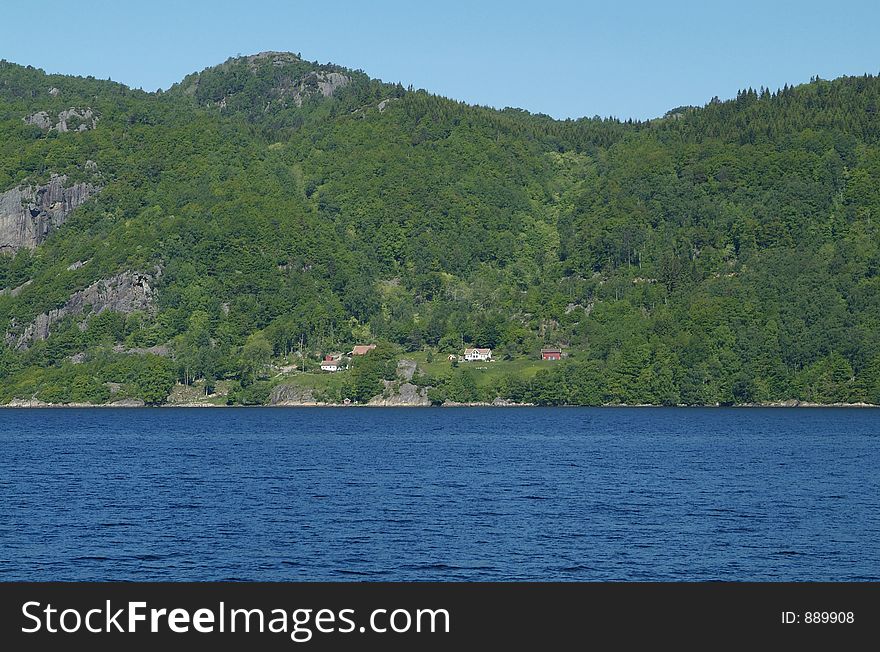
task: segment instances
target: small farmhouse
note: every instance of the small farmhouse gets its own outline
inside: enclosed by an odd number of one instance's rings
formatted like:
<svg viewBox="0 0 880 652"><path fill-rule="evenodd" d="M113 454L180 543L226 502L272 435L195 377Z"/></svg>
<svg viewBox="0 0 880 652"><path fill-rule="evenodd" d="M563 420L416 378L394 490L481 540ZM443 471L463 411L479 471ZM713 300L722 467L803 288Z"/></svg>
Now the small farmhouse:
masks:
<svg viewBox="0 0 880 652"><path fill-rule="evenodd" d="M541 350L541 356L542 360L560 360L562 356L562 351L558 348L546 348Z"/></svg>
<svg viewBox="0 0 880 652"><path fill-rule="evenodd" d="M338 358L334 359L333 357L328 355L324 359L321 364L321 370L329 372L336 372L342 369L342 361Z"/></svg>
<svg viewBox="0 0 880 652"><path fill-rule="evenodd" d="M464 352L463 359L466 361L486 361L491 360L492 351L488 348L467 348Z"/></svg>
<svg viewBox="0 0 880 652"><path fill-rule="evenodd" d="M356 345L351 352L350 355L355 356L365 355L370 351L376 348L376 344L369 344L367 345Z"/></svg>

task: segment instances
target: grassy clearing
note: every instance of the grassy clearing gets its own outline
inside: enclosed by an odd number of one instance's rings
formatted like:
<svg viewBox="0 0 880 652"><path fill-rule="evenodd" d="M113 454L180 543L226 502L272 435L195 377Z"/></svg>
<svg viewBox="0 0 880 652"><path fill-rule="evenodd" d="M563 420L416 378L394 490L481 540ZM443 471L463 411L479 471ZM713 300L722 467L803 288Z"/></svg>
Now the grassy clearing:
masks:
<svg viewBox="0 0 880 652"><path fill-rule="evenodd" d="M217 381L215 385L215 392L209 396L205 396L204 381L200 380L190 385L177 384L173 387L168 399L168 405L196 403L206 403L220 405L226 405L231 382L224 380Z"/></svg>
<svg viewBox="0 0 880 652"><path fill-rule="evenodd" d="M559 362L525 358L510 360L498 360L490 362L459 362L457 370L471 370L474 374L478 386L485 386L505 376L513 376L523 379L532 378L539 370L548 369L559 364ZM446 355L436 354L432 362L427 362L427 352L422 351L408 354L400 357L415 360L420 370L429 375L438 378L451 375L456 369L448 359Z"/></svg>
<svg viewBox="0 0 880 652"><path fill-rule="evenodd" d="M333 373L332 372L297 372L274 379L279 382L272 384L289 383L318 390L338 387L342 384L349 373L348 371L341 371Z"/></svg>

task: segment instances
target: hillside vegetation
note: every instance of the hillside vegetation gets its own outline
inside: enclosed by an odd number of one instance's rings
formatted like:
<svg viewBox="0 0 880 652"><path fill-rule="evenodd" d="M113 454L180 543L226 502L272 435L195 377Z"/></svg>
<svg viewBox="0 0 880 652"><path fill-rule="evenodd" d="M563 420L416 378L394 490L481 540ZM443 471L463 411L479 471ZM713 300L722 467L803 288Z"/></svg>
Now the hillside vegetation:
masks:
<svg viewBox="0 0 880 652"><path fill-rule="evenodd" d="M186 78L166 92L146 93L108 81L54 75L3 61L0 65L0 322L6 334L0 352L0 400L99 403L131 398L163 404L177 383L230 403L263 404L281 382L310 388L327 401L364 401L387 390L400 357L421 361L413 381L436 402L509 400L543 404L728 404L779 401L880 402L880 78L868 75L769 90L743 90L733 100L677 109L650 122L591 119L560 121L514 109L490 110L371 79L363 72L310 62L287 52L236 58ZM368 341L381 346L332 378L317 375L321 357ZM489 374L447 359L467 346L491 347L497 361ZM561 362L541 363L539 349L553 345L568 354Z"/></svg>

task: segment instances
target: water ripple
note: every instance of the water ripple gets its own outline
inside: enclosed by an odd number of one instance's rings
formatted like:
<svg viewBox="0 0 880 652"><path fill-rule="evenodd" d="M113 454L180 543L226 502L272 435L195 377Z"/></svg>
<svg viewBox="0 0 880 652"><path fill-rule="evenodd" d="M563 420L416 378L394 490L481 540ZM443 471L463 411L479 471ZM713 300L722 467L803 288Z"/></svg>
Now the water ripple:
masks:
<svg viewBox="0 0 880 652"><path fill-rule="evenodd" d="M4 580L567 580L821 580L876 581L880 576L880 473L880 410L613 409L533 409L523 410L480 409L78 410L0 410L0 572Z"/></svg>

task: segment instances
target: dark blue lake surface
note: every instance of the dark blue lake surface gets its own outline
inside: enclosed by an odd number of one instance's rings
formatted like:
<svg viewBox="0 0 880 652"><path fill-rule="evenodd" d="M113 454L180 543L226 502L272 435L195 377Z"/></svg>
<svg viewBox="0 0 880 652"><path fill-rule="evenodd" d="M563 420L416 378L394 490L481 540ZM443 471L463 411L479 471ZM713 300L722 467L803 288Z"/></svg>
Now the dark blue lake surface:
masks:
<svg viewBox="0 0 880 652"><path fill-rule="evenodd" d="M336 409L0 409L0 580L880 580L880 409Z"/></svg>

